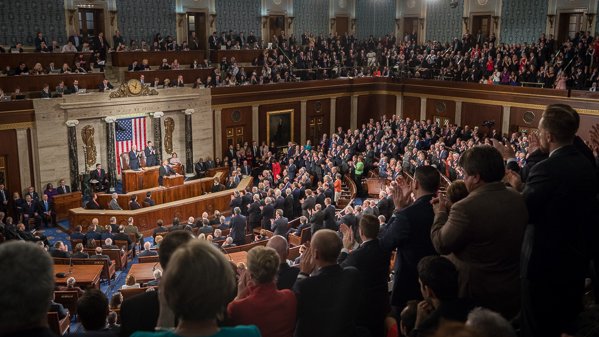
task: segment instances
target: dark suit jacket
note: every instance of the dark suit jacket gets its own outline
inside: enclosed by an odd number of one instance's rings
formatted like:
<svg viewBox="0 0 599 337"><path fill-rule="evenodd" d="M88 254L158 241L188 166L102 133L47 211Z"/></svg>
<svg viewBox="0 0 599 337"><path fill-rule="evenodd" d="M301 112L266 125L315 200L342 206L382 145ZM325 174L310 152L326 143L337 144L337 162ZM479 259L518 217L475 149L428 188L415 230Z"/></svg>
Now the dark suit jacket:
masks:
<svg viewBox="0 0 599 337"><path fill-rule="evenodd" d="M86 205L86 209L102 209L101 205L100 204L95 202L92 200L90 200Z"/></svg>
<svg viewBox="0 0 599 337"><path fill-rule="evenodd" d="M278 273L277 282L277 289L292 289L295 282L299 273L299 267L290 267L286 261L280 264Z"/></svg>
<svg viewBox="0 0 599 337"><path fill-rule="evenodd" d="M272 228L271 228L274 233L274 235L280 235L284 237L287 237L287 233L289 229L289 223L287 218L285 217L281 217L278 219L276 219L272 225Z"/></svg>
<svg viewBox="0 0 599 337"><path fill-rule="evenodd" d="M133 151L129 151L128 153L129 159L129 168L133 170L138 170L140 167L139 157L138 159L137 154L137 153Z"/></svg>
<svg viewBox="0 0 599 337"><path fill-rule="evenodd" d="M254 202L252 203L251 203L249 208L248 211L249 217L248 221L252 224L256 224L260 222L261 212L260 207L260 203L258 202Z"/></svg>
<svg viewBox="0 0 599 337"><path fill-rule="evenodd" d="M90 179L94 179L100 181L98 182L102 182L105 178L106 180L106 173L104 169L102 169L101 169L99 174L98 171L99 170L94 170L90 171Z"/></svg>
<svg viewBox="0 0 599 337"><path fill-rule="evenodd" d="M371 332L372 336L382 336L384 331L384 320L386 315L389 311L388 286L387 280L389 275L390 253L381 248L378 239L373 239L363 243L360 247L349 254L341 252L339 260L341 267L347 267L352 266L359 270L365 287L365 295L363 298L363 302L358 304L359 309L359 313L357 321L359 325L367 327Z"/></svg>
<svg viewBox="0 0 599 337"><path fill-rule="evenodd" d="M324 208L324 227L335 231L338 229L335 218L336 208L332 205L327 206L329 207Z"/></svg>
<svg viewBox="0 0 599 337"><path fill-rule="evenodd" d="M64 191L62 186L58 186L56 189L58 194L62 194L71 193L71 191L70 186L66 185L65 184L64 189Z"/></svg>
<svg viewBox="0 0 599 337"><path fill-rule="evenodd" d="M165 176L169 176L175 173L171 167L167 165L166 167L163 165L162 164L159 168L159 185L163 186L163 177Z"/></svg>
<svg viewBox="0 0 599 337"><path fill-rule="evenodd" d="M324 221L325 215L323 211L322 210L317 212L316 212L311 216L309 220L312 225L312 236L317 230L325 228L324 227Z"/></svg>
<svg viewBox="0 0 599 337"><path fill-rule="evenodd" d="M422 299L416 266L423 257L437 254L432 244L430 233L434 218L431 202L432 194L417 199L411 206L403 209L389 220L387 230L380 235L380 243L383 250L390 252L397 249L397 255L395 261L395 276L391 304L403 308L408 300Z"/></svg>
<svg viewBox="0 0 599 337"><path fill-rule="evenodd" d="M43 200L40 200L37 204L37 211L40 215L41 214L47 211L48 211L53 213L54 211L54 203L48 200L47 203L47 210L46 209L46 205L45 205Z"/></svg>
<svg viewBox="0 0 599 337"><path fill-rule="evenodd" d="M121 337L128 337L136 331L154 331L158 319L159 311L158 291L151 291L136 295L127 299L122 303L120 312L121 318Z"/></svg>
<svg viewBox="0 0 599 337"><path fill-rule="evenodd" d="M269 204L264 206L261 213L262 219L261 223L262 227L263 228L269 230L271 229L271 225L270 220L274 218L275 208L271 205L273 204Z"/></svg>
<svg viewBox="0 0 599 337"><path fill-rule="evenodd" d="M233 242L238 245L245 244L246 217L242 215L236 215L231 218L230 223L231 230L229 235L233 238Z"/></svg>
<svg viewBox="0 0 599 337"><path fill-rule="evenodd" d="M302 215L309 217L308 210L312 210L315 207L316 201L314 197L307 197L309 198L305 198L302 205L301 206L302 211Z"/></svg>
<svg viewBox="0 0 599 337"><path fill-rule="evenodd" d="M344 268L336 264L321 269L313 273L311 277L303 279L298 279L294 285L293 289L296 294L298 303L296 332L295 337L312 337L353 336L358 312L358 304L363 294L363 288L358 270L352 267Z"/></svg>

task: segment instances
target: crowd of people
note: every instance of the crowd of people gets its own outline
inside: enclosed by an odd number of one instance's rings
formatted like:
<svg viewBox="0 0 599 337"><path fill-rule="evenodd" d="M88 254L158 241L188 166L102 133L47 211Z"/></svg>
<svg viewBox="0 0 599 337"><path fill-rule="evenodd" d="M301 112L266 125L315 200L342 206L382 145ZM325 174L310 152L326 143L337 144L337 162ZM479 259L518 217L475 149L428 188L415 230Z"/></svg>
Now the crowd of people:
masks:
<svg viewBox="0 0 599 337"><path fill-rule="evenodd" d="M504 336L546 336L573 335L596 328L596 322L584 318L596 311L583 305L583 293L598 286L590 262L596 262L598 233L595 224L599 222L597 166L599 130L594 129L589 146L576 136L580 120L576 111L565 105L547 106L535 134L516 133L504 138L488 126L487 130L383 117L354 130L339 129L330 138L325 134L319 144L289 144L285 151L255 143L231 147L222 162L239 175L255 175L255 186L232 193L230 219L219 214L188 218L186 224L175 218L171 227L160 221L153 232L154 242L145 244L143 255L157 245L164 274L154 276L160 290L126 300L120 305L122 335L147 336L227 335L298 336L383 336L389 316L396 318L398 332L405 336L432 336L449 328L467 332L474 336L490 336L501 330ZM28 274L30 265L15 258L34 259L37 275L42 279L51 262L43 250L19 243L0 245L0 272L6 275ZM34 308L26 308L31 319L44 315L50 302L53 274L44 286L33 292L12 277L3 278L2 289L16 289L0 296L0 303L14 303L11 294L22 294ZM250 249L246 265L232 265L221 252L228 247L245 244L246 234L262 229L256 240L266 240L266 246ZM336 209L343 174L355 180L362 203ZM94 225L84 235L78 228L73 235L99 241L108 248L111 233L137 232L131 218L129 229L108 226L102 234ZM302 231L310 227L311 238L296 261L288 261L288 236ZM374 175L390 180L377 199L368 199L361 186L363 178ZM38 325L6 313L0 315L0 329L17 332ZM83 314L80 318L86 330L109 329L105 299L99 299L97 324L90 325ZM46 246L48 240L30 233L19 222L16 238ZM52 256L67 256L63 243L55 243L49 250ZM214 163L208 158L199 162L195 170L203 172ZM453 180L446 190L441 191L441 174ZM442 326L442 321L466 322L466 326ZM392 277L388 274L392 252L396 254ZM299 217L299 226L292 228L288 222ZM127 287L138 286L132 278ZM175 330L153 332L155 328Z"/></svg>

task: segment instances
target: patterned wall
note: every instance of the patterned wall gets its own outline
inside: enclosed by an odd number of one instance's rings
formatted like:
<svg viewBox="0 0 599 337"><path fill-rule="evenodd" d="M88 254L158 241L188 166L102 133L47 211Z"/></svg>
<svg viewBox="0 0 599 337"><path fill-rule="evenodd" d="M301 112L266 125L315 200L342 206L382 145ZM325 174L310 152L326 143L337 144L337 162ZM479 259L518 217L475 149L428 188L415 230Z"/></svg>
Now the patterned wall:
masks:
<svg viewBox="0 0 599 337"><path fill-rule="evenodd" d="M545 32L546 26L546 15L548 8L548 1L544 0L503 0L501 20L501 32L500 36L501 42L508 43L514 43L531 42L536 41L541 33Z"/></svg>
<svg viewBox="0 0 599 337"><path fill-rule="evenodd" d="M358 38L366 38L371 35L379 37L389 34L393 34L395 30L396 0L356 0L356 33Z"/></svg>
<svg viewBox="0 0 599 337"><path fill-rule="evenodd" d="M232 29L235 32L244 31L245 36L248 36L249 31L253 31L256 36L261 36L260 18L261 12L261 0L216 0L216 11L217 15L216 22L216 27L219 32Z"/></svg>
<svg viewBox="0 0 599 337"><path fill-rule="evenodd" d="M329 2L321 0L293 0L294 26L295 35L299 36L305 32L309 32L315 34L322 34L327 35L329 32L329 14L328 16L329 8Z"/></svg>
<svg viewBox="0 0 599 337"><path fill-rule="evenodd" d="M152 42L156 33L160 33L164 39L169 35L176 38L176 0L152 0L151 4L146 0L117 0L118 18L118 26L122 35L127 43L132 39L139 41L144 38L148 43ZM113 44L110 38L108 43Z"/></svg>
<svg viewBox="0 0 599 337"><path fill-rule="evenodd" d="M0 44L7 45L13 45L17 42L21 42L25 45L33 45L37 31L43 32L49 43L55 38L61 44L66 42L65 17L63 0L29 0L25 1L5 0L0 0Z"/></svg>
<svg viewBox="0 0 599 337"><path fill-rule="evenodd" d="M426 26L426 40L435 40L442 43L449 42L454 39L453 38L462 36L462 17L464 6L464 0L458 0L458 6L455 8L451 8L448 1L436 1L427 3Z"/></svg>

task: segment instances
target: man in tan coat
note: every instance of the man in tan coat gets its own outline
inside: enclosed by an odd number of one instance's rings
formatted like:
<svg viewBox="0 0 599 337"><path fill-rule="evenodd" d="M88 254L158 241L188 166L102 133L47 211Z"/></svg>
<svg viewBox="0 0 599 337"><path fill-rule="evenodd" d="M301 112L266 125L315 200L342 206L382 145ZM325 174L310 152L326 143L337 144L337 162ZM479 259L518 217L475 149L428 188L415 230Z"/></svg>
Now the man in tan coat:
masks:
<svg viewBox="0 0 599 337"><path fill-rule="evenodd" d="M464 171L464 181L469 192L467 197L453 205L449 205L443 195L433 200L435 217L431 233L431 237L434 247L440 254L447 255L456 266L459 272L460 284L460 296L470 298L478 304L499 312L507 319L511 319L518 313L520 305L520 286L519 275L521 246L524 232L528 219L527 208L521 195L514 190L506 188L502 181L505 171L503 160L499 151L490 146L478 146L464 152L459 163Z"/></svg>

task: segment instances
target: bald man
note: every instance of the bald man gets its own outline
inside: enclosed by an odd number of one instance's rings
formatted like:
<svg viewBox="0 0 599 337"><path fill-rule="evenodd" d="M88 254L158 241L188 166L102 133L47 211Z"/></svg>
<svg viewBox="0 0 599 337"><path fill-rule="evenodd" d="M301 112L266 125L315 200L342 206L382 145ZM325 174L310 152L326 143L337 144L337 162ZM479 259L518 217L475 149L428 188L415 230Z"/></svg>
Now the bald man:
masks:
<svg viewBox="0 0 599 337"><path fill-rule="evenodd" d="M277 253L281 262L279 267L277 279L277 287L279 290L284 289L291 289L295 282L299 272L299 268L295 267L290 267L287 261L289 249L287 240L283 236L279 235L273 235L267 243L267 247L273 248Z"/></svg>
<svg viewBox="0 0 599 337"><path fill-rule="evenodd" d="M342 248L342 241L334 231L327 229L321 229L312 236L311 246L302 258L300 265L300 272L293 288L298 301L296 337L308 336L312 337L341 336L349 336L354 334L356 327L357 309L363 295L364 289L360 279L359 272L355 267L342 268L336 261Z"/></svg>

